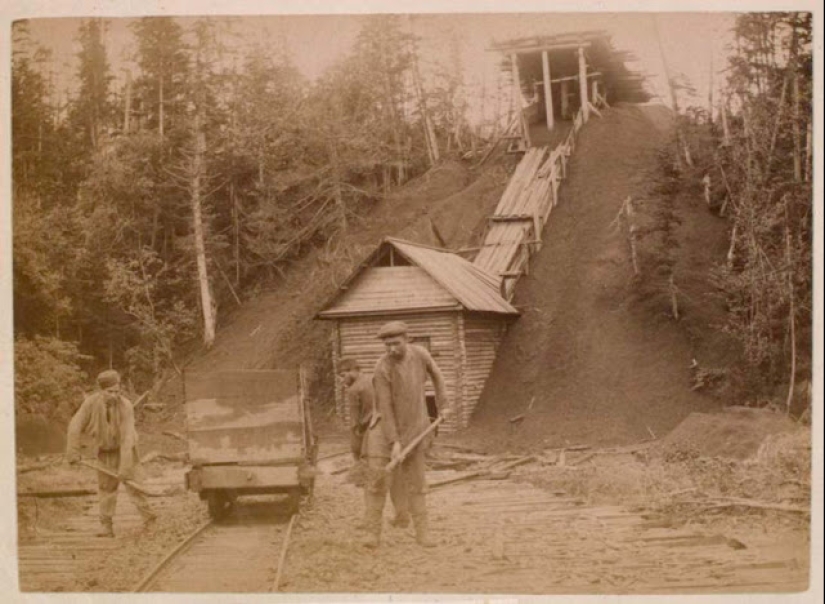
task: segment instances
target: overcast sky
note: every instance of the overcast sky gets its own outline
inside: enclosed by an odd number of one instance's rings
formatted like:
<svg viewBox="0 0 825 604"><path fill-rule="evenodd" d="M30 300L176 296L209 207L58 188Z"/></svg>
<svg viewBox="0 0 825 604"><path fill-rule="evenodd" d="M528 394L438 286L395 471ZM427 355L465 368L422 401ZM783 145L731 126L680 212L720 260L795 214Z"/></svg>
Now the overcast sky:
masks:
<svg viewBox="0 0 825 604"><path fill-rule="evenodd" d="M583 30L604 29L611 33L615 47L633 52L640 60L630 67L650 74L650 88L667 100L661 57L656 37L655 22L659 24L665 53L674 71L684 73L699 92L698 102L705 103L712 52L716 71L723 69L733 14L716 12L668 13L478 13L417 14L413 21L414 32L423 38L420 47L425 62L445 56L451 39L459 41L467 82L477 94L482 86L492 87L495 83L498 56L486 50L493 41L525 36ZM319 14L314 15L281 15L239 16L232 19L232 28L244 42L261 41L274 47L286 46L299 70L312 80L347 53L360 28L363 16ZM32 19L30 28L36 41L53 50L57 69L61 74L63 87L69 84L76 69L77 29L80 19L76 18ZM134 48L128 18L110 18L107 40L109 59L116 76L121 74ZM182 26L191 22L191 17L181 19Z"/></svg>

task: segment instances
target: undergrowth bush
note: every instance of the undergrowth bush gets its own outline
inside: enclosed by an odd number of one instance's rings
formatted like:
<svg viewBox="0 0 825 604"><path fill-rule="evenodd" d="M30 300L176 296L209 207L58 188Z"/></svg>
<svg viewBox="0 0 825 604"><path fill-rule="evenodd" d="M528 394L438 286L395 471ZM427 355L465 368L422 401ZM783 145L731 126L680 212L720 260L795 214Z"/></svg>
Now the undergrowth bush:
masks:
<svg viewBox="0 0 825 604"><path fill-rule="evenodd" d="M15 341L14 355L15 359L15 408L17 412L25 412L39 414L48 417L54 415L61 403L80 401L87 381L87 374L81 368L81 364L90 358L81 354L74 343L51 337L36 336L32 339L21 337Z"/></svg>

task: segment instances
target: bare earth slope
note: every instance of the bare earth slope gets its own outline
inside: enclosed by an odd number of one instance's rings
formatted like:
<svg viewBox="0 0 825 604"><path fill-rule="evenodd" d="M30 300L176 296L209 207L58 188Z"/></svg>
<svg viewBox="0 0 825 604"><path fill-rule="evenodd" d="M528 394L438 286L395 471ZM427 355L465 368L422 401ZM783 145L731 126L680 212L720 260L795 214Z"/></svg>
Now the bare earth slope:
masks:
<svg viewBox="0 0 825 604"><path fill-rule="evenodd" d="M459 162L446 162L407 184L370 208L366 219L351 218L346 233L309 252L286 271L286 277L271 289L248 301L228 318L220 329L213 349L195 358L187 368L200 371L294 367L303 362L323 363L329 356L329 323L313 319L326 300L335 294L337 287L380 242L384 237L395 236L434 246L457 248L469 245L495 206L507 182L507 174L501 167L492 165L475 173ZM318 379L329 381L330 376L316 375Z"/></svg>
<svg viewBox="0 0 825 604"><path fill-rule="evenodd" d="M467 437L488 448L525 449L545 445L627 443L665 434L691 413L716 406L709 398L690 390L691 345L682 327L663 312L651 312L649 305L634 304L635 292L627 233L613 223L627 195L641 200L652 192L658 149L667 142L669 119L665 109L658 106L626 106L610 109L602 119L594 117L582 131L561 196L544 233L542 250L532 258L530 274L519 282L514 302L524 313L506 336ZM525 412L525 419L512 424L509 419Z"/></svg>

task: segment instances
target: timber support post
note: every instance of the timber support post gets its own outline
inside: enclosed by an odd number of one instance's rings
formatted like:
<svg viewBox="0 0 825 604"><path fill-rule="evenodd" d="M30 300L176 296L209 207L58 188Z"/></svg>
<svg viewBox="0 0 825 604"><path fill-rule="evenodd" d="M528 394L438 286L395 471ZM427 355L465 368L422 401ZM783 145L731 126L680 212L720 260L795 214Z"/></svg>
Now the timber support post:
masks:
<svg viewBox="0 0 825 604"><path fill-rule="evenodd" d="M547 130L552 131L554 127L554 121L551 77L548 51L544 50L542 54L543 76L545 103L546 120Z"/></svg>
<svg viewBox="0 0 825 604"><path fill-rule="evenodd" d="M580 104L582 111L583 122L587 122L589 118L589 104L587 78L587 66L583 47L579 45L578 50L579 74Z"/></svg>

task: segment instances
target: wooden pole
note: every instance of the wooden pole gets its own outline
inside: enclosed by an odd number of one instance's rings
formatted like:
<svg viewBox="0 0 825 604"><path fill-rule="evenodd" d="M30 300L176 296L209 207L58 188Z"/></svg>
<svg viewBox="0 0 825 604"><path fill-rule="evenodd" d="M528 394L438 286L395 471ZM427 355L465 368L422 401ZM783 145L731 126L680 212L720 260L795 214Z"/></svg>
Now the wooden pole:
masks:
<svg viewBox="0 0 825 604"><path fill-rule="evenodd" d="M529 126L526 122L523 110L523 102L521 90L521 85L520 74L518 66L517 54L513 53L511 57L513 80L513 91L515 103L515 108L522 130L522 136L527 146L530 146Z"/></svg>
<svg viewBox="0 0 825 604"><path fill-rule="evenodd" d="M583 47L579 46L578 51L580 99L583 119L586 124L589 118L589 103L588 96L587 73L587 67Z"/></svg>
<svg viewBox="0 0 825 604"><path fill-rule="evenodd" d="M569 80L565 80L561 82L561 113L562 119L569 119L570 112L569 107Z"/></svg>
<svg viewBox="0 0 825 604"><path fill-rule="evenodd" d="M553 104L551 82L551 77L548 51L542 51L543 75L546 116L546 122L548 131L552 131L554 126Z"/></svg>
<svg viewBox="0 0 825 604"><path fill-rule="evenodd" d="M721 118L723 129L723 145L728 147L731 143L731 138L727 114L727 99L723 99L725 100L720 100L720 110Z"/></svg>
<svg viewBox="0 0 825 604"><path fill-rule="evenodd" d="M126 70L126 82L124 116L124 134L128 134L131 130L131 122L130 124L132 101L132 78L130 70Z"/></svg>

